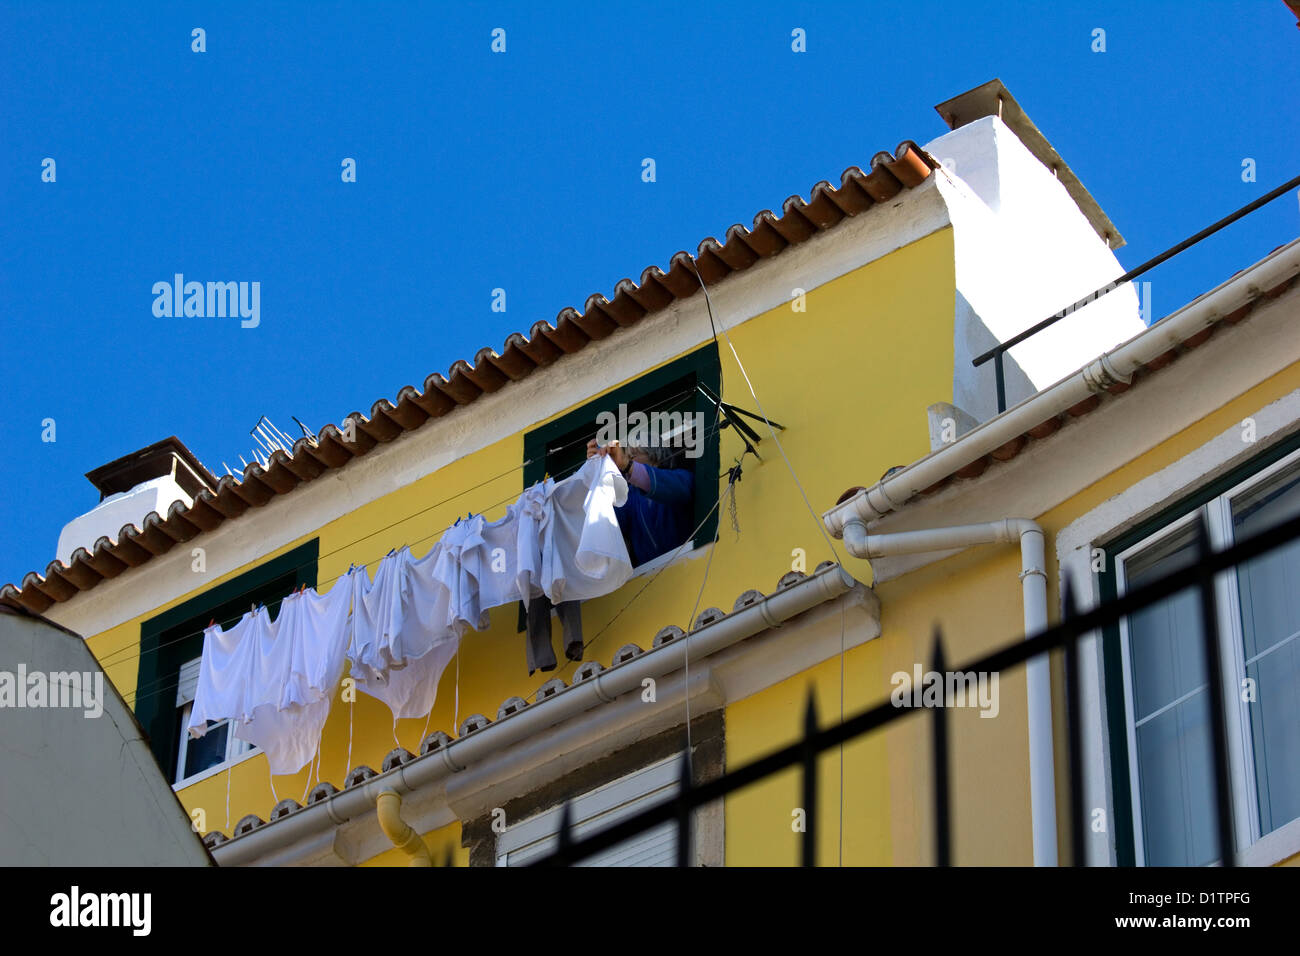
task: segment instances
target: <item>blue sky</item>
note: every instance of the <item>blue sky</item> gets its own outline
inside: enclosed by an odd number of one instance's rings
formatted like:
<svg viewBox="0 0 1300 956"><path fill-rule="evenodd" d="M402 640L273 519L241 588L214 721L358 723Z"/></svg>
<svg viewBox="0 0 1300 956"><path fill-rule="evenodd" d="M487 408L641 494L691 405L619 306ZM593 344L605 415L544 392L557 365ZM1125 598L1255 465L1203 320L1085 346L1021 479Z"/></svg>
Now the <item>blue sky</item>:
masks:
<svg viewBox="0 0 1300 956"><path fill-rule="evenodd" d="M999 76L1127 237L1119 259L1128 268L1300 172L1300 140L1290 99L1300 86L1300 30L1282 2L938 3L561 4L228 3L0 3L0 301L3 305L0 583L46 567L63 524L98 502L84 472L168 435L179 435L214 472L254 447L248 431L263 413L288 430L293 414L317 429L477 352L643 270L782 201L907 138L923 143L947 130L933 104ZM1300 233L1300 205L1287 196L1151 275L1155 314L1164 314ZM193 279L261 282L261 321L154 317L152 285L179 272ZM357 182L340 181L342 158L356 158ZM642 158L656 159L656 183L641 182ZM806 30L807 53L791 52L793 28ZM56 159L57 182L41 182L43 158ZM489 50L495 27L506 29L506 53ZM495 287L507 289L506 313L490 310ZM206 53L191 51L192 28L206 30ZM1256 160L1257 183L1241 181L1244 158ZM1093 29L1106 30L1106 52L1091 51ZM41 441L45 418L56 420L56 442Z"/></svg>

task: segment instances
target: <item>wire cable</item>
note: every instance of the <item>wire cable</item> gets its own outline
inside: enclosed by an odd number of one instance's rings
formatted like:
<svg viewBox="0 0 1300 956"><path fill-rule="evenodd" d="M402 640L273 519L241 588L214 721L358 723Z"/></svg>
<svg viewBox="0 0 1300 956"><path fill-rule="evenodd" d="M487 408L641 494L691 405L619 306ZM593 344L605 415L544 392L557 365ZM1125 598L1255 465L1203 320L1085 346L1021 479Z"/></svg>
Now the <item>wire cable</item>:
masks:
<svg viewBox="0 0 1300 956"><path fill-rule="evenodd" d="M824 524L813 508L800 480L758 397L743 363L724 325L722 333L762 418L813 520L835 559L836 563L842 565L842 560ZM839 749L840 802L839 843L839 864L843 866L843 845L844 767L843 744ZM844 610L842 606L840 669L840 716L843 721L845 673L846 665ZM704 294L716 345L717 335L708 288L699 272L698 263L692 258L695 274ZM689 742L689 702L688 698L687 733ZM804 808L809 813L815 812L815 808Z"/></svg>
<svg viewBox="0 0 1300 956"><path fill-rule="evenodd" d="M179 683L179 674L163 674L154 679L139 685L128 695L122 695L133 708L141 702L148 700L152 697L173 691ZM120 650L134 650L129 656L119 657L110 661L105 657L105 662L109 663L113 666L120 666L135 659L142 658L145 653L152 653L159 652L167 646L177 644L192 637L199 636L204 631L196 631L192 632L184 633L168 641L164 641L147 652L139 649L139 645L128 645ZM559 480L572 475L579 470L585 462L579 462L563 473ZM496 507L505 503L516 501L517 496L513 496L509 498L504 498L500 501L488 507ZM711 510L710 515L706 515L705 521L698 525L697 529L692 533L692 538L696 535L711 515ZM434 532L433 535L427 535L419 540L421 541L427 540L440 532ZM339 579L343 578L351 572L345 572L332 584L337 585ZM715 432L706 432L706 438L711 437ZM452 525L448 525L448 528L443 528L441 532L446 532ZM362 571L360 566L356 568L357 572ZM335 553L342 549L335 549ZM104 666L102 662L100 666Z"/></svg>
<svg viewBox="0 0 1300 956"><path fill-rule="evenodd" d="M414 518L428 511L449 503L460 497L533 464L535 459L527 459L521 464L458 492L433 504L410 513L384 527L355 539L291 568L285 569L284 574L300 571L372 537ZM121 655L124 651L138 651L138 645L128 645L101 658L101 666L120 663L140 657L144 652ZM203 634L203 629L180 635L153 648L149 652ZM649 412L657 411L691 391L687 390L676 394L661 402L648 408ZM407 547L418 545L431 538L445 533L452 526L448 526L408 543ZM581 461L553 477L559 481L578 471L584 462ZM566 449L586 440L585 436L549 450L548 454ZM480 510L485 511L516 500L517 495L512 495ZM231 597L228 602L255 592L261 585L252 585L244 591ZM700 440L707 440L715 431L705 431ZM381 560L384 555L377 555L372 560ZM319 593L319 583L316 588Z"/></svg>
<svg viewBox="0 0 1300 956"><path fill-rule="evenodd" d="M138 644L129 644L107 655L100 661L101 667L120 666L133 660L142 659L145 654L161 652L165 648L203 634L206 628L182 634L162 642L146 651ZM179 683L179 674L168 673L137 686L132 692L124 696L129 704L134 704L160 693L164 693L177 687ZM435 536L440 536L453 526L447 526L422 537L413 543L418 544ZM579 470L585 462L579 462L561 474L556 480L562 480ZM512 495L488 506L487 510L516 501L518 495ZM254 586L228 600L232 601L239 597L251 594L258 586ZM327 553L331 555L343 550L351 545L344 545ZM716 431L707 431L703 437L707 441ZM345 572L332 582L332 587L349 572ZM309 566L316 562L305 562L299 569ZM356 541L360 541L373 535L366 535ZM382 556L377 556L375 560L381 560ZM358 570L365 565L357 565Z"/></svg>
<svg viewBox="0 0 1300 956"><path fill-rule="evenodd" d="M777 447L796 486L809 512L837 562L842 563L840 556L823 523L813 507L769 419L768 419L745 368L724 325L722 333L752 397L764 422L768 427L769 433ZM695 273L703 291L710 314L711 326L713 323L711 301L707 288L698 270L698 265L695 265ZM716 329L714 335L716 340Z"/></svg>

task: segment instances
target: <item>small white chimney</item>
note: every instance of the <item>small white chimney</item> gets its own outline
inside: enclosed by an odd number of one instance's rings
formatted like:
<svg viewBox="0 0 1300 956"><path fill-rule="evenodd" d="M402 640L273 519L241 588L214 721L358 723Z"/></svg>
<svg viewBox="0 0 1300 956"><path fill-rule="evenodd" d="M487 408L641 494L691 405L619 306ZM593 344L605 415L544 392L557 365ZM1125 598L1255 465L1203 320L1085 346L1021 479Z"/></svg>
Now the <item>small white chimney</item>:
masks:
<svg viewBox="0 0 1300 956"><path fill-rule="evenodd" d="M78 547L92 551L96 540L105 536L115 542L122 527L129 524L140 527L145 517L152 511L165 518L168 508L177 500L190 507L195 495L204 487L216 491L216 479L182 442L173 436L87 472L86 477L101 492L101 501L95 508L69 522L60 533L56 557L66 565Z"/></svg>
<svg viewBox="0 0 1300 956"><path fill-rule="evenodd" d="M1105 213L999 80L995 79L935 107L953 130L924 146L942 166L935 174L953 225L957 292L953 404L982 422L997 413L993 361L974 369L971 359L1073 303L1126 272L1113 253L1124 241ZM1106 295L1010 350L1005 356L1007 407L1056 381L1145 328L1136 292L1130 284Z"/></svg>

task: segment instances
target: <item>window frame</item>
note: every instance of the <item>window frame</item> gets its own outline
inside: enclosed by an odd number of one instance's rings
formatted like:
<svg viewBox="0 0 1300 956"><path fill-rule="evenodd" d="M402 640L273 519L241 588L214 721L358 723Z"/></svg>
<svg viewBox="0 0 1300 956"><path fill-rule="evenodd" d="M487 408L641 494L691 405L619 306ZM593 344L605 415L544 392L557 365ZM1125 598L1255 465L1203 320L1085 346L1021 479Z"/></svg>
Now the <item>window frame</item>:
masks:
<svg viewBox="0 0 1300 956"><path fill-rule="evenodd" d="M675 798L680 788L681 761L686 758L683 751L655 761L576 796L571 803L572 818L571 831L577 837L589 836L662 802ZM563 808L556 805L508 826L497 838L495 850L495 866L510 867L509 855L545 841L556 841ZM618 803L603 809L587 810L594 804L598 807L603 799L616 798ZM676 852L676 824L668 823L673 828L674 848ZM597 817L605 820L599 825L591 825ZM628 790L630 794L620 794L619 790ZM555 851L553 846L542 855Z"/></svg>
<svg viewBox="0 0 1300 956"><path fill-rule="evenodd" d="M1298 433L1236 467L1102 548L1115 556L1099 576L1101 600L1108 601L1124 593L1126 561L1184 529L1201 515L1205 519L1211 547L1219 550L1232 544L1232 502L1283 471L1300 471L1300 437ZM1227 720L1228 751L1234 815L1233 823L1237 859L1299 823L1300 818L1282 824L1266 835L1261 830L1250 708L1238 692L1246 675L1244 635L1236 567L1215 575L1220 660L1224 677L1224 699L1220 703ZM1103 633L1103 656L1107 687L1120 688L1120 695L1108 693L1104 702L1111 743L1112 800L1116 813L1116 852L1118 865L1146 865L1141 820L1141 796L1137 762L1128 620L1126 616ZM1121 762L1116 743L1124 748Z"/></svg>
<svg viewBox="0 0 1300 956"><path fill-rule="evenodd" d="M716 343L711 342L586 402L577 408L524 434L523 491L547 476L547 450L551 443L583 427L595 419L598 413L621 404L634 405L641 399L680 380L689 379L695 390L693 412L707 412L715 407L697 388L702 384L716 395L720 393L720 360ZM694 464L695 478L691 528L700 528L691 540L691 548L681 548L681 554L700 549L716 540L720 517L716 507L720 493L721 435L716 432L705 436L703 452Z"/></svg>
<svg viewBox="0 0 1300 956"><path fill-rule="evenodd" d="M177 761L172 784L173 790L179 790L219 773L262 751L254 745L235 736L229 729L227 733L225 754L223 760L188 777L180 778L185 762L190 741L189 734L180 733ZM184 728L192 709L192 700L178 708L180 726ZM206 732L211 733L224 726L229 727L229 719L213 723Z"/></svg>
<svg viewBox="0 0 1300 956"><path fill-rule="evenodd" d="M302 586L315 587L318 579L319 538L314 538L141 623L140 654L133 711L165 776L174 782L183 769L179 711L175 701L182 666L202 655L203 631L213 618L226 629L238 621L252 604L263 603L273 617L278 614L280 600ZM218 772L260 751L245 753L185 780L184 787L202 778L203 774ZM233 734L228 735L228 753Z"/></svg>

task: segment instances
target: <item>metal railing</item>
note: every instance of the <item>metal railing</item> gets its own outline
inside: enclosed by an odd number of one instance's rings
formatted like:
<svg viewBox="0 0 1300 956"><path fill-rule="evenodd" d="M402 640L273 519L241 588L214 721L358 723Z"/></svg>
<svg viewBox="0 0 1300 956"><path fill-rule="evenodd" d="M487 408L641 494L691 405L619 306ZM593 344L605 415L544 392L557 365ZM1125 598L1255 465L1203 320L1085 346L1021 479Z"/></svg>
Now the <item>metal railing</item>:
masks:
<svg viewBox="0 0 1300 956"><path fill-rule="evenodd" d="M1300 187L1299 175L1195 234L1090 293L1064 309L1052 315L973 359L972 364L977 368L991 360L995 362L995 375L998 413L1006 411L1004 356L1008 350L1164 262L1296 187Z"/></svg>
<svg viewBox="0 0 1300 956"><path fill-rule="evenodd" d="M1083 638L1179 592L1194 589L1199 591L1203 640L1212 718L1211 740L1218 856L1223 866L1233 866L1235 853L1223 677L1218 635L1215 575L1300 538L1299 517L1222 550L1211 550L1203 518L1198 526L1198 562L1083 612L1076 610L1068 578L1062 575L1063 620L1042 632L1012 643L959 669L964 672L1000 673L1047 652L1064 649L1067 658L1066 701L1068 719L1069 831L1073 866L1085 865L1087 814L1083 790L1083 761L1078 642ZM934 863L943 867L953 863L952 796L954 788L950 765L947 699L939 706L898 705L888 700L830 727L819 728L811 689L806 706L802 739L707 782L694 784L684 758L677 796L579 840L572 835L570 804L563 805L556 852L529 865L538 866L568 866L672 820L676 822L677 866L688 866L691 849L692 811L795 766L802 770L802 806L807 821L801 837L801 865L816 866L817 838L817 759L822 753L909 716L913 710L929 710L932 724ZM944 675L946 666L942 633L935 629L931 670Z"/></svg>

